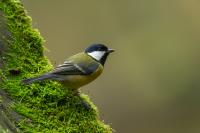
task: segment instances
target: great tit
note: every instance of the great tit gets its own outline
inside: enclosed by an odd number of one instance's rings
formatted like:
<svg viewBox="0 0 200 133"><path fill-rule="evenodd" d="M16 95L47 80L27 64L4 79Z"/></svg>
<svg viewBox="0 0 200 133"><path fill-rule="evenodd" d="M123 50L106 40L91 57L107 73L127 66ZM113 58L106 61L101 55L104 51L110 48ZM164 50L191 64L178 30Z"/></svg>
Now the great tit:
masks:
<svg viewBox="0 0 200 133"><path fill-rule="evenodd" d="M79 53L68 58L62 65L58 65L54 70L46 73L37 77L25 79L21 81L25 84L30 84L37 81L49 80L53 80L58 81L72 89L77 89L84 85L85 85L96 79L102 72L104 67L105 62L107 58L110 53L114 52L114 50L110 49L106 46L102 44L94 44L86 48L84 52Z"/></svg>

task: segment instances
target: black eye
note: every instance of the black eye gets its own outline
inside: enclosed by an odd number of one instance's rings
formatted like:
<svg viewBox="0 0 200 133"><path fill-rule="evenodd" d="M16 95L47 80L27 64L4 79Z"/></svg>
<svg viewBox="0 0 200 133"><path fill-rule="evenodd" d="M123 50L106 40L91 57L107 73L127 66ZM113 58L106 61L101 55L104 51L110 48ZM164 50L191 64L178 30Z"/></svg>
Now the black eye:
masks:
<svg viewBox="0 0 200 133"><path fill-rule="evenodd" d="M98 47L98 50L101 51L106 51L107 49L107 47L101 45L101 46Z"/></svg>
<svg viewBox="0 0 200 133"><path fill-rule="evenodd" d="M99 47L98 50L101 51L104 49L101 47Z"/></svg>

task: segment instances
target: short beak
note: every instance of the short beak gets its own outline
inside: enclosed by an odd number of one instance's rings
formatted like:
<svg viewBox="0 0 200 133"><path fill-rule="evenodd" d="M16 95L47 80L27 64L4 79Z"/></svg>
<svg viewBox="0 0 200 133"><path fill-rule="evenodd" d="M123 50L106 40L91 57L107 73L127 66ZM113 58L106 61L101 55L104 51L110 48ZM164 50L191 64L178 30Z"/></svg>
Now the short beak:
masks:
<svg viewBox="0 0 200 133"><path fill-rule="evenodd" d="M108 49L108 51L106 52L111 53L115 51L116 50L112 49Z"/></svg>

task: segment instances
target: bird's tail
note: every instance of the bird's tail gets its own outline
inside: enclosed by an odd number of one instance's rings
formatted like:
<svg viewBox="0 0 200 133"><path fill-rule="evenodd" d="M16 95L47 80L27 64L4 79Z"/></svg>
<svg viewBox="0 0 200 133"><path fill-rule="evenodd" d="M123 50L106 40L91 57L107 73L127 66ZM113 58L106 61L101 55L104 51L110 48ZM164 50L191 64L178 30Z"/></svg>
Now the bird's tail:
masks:
<svg viewBox="0 0 200 133"><path fill-rule="evenodd" d="M22 80L22 83L27 85L30 84L34 82L46 80L51 78L51 75L48 73L37 77L31 78L26 79Z"/></svg>

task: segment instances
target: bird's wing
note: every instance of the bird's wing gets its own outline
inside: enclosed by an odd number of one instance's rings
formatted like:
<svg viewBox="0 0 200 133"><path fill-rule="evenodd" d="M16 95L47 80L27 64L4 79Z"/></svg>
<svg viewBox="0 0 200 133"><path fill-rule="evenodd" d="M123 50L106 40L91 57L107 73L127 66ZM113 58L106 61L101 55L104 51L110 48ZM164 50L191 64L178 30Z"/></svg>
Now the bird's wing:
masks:
<svg viewBox="0 0 200 133"><path fill-rule="evenodd" d="M85 75L88 73L85 71L80 67L76 64L69 62L64 62L64 64L62 64L56 67L55 70L51 72L52 74L63 75Z"/></svg>
<svg viewBox="0 0 200 133"><path fill-rule="evenodd" d="M80 64L73 63L69 61L65 61L67 62L64 62L64 64L57 66L54 71L50 72L53 74L64 75L87 75L91 74L97 70L100 64L98 63L93 62L91 63L78 63Z"/></svg>

